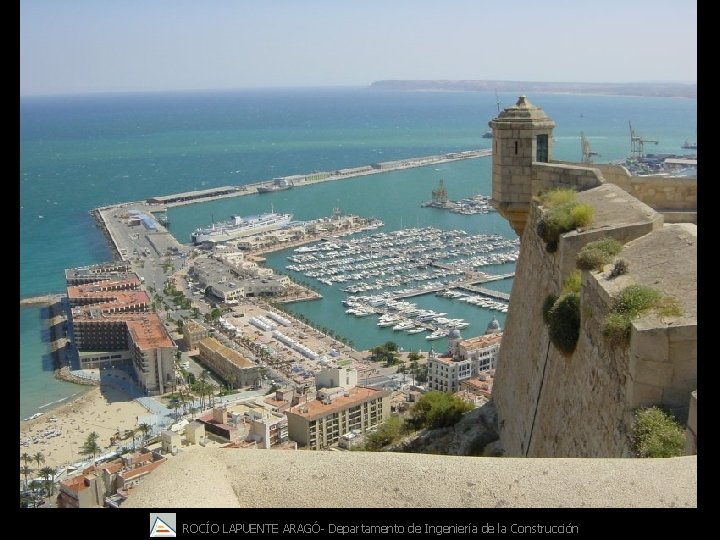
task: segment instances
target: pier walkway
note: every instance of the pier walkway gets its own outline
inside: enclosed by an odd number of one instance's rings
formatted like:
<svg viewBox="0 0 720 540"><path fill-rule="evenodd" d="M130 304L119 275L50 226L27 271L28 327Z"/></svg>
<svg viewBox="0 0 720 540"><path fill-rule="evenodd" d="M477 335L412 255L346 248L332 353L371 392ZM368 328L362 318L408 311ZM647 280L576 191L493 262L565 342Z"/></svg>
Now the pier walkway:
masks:
<svg viewBox="0 0 720 540"><path fill-rule="evenodd" d="M510 273L495 275L486 275L484 278L459 281L447 284L430 287L420 287L395 294L390 297L394 300L413 297L446 290L459 289L507 301L510 299L510 294L476 286L479 284L506 279L514 277L515 273Z"/></svg>
<svg viewBox="0 0 720 540"><path fill-rule="evenodd" d="M52 294L32 297L24 298L20 299L20 306L43 305L50 305L60 301L64 294L59 293L57 294Z"/></svg>

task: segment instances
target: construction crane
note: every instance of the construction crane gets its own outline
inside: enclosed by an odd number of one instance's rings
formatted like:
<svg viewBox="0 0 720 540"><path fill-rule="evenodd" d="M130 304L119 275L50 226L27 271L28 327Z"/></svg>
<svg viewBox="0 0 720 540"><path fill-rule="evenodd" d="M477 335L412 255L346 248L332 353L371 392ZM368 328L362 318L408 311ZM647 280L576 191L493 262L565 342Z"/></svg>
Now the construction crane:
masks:
<svg viewBox="0 0 720 540"><path fill-rule="evenodd" d="M633 129L629 120L630 133L631 137L631 158L638 160L642 159L644 156L644 143L653 143L657 145L659 141L644 139L637 134Z"/></svg>
<svg viewBox="0 0 720 540"><path fill-rule="evenodd" d="M592 164L592 156L599 156L598 152L592 152L590 144L587 138L585 137L582 131L580 137L581 138L582 164Z"/></svg>

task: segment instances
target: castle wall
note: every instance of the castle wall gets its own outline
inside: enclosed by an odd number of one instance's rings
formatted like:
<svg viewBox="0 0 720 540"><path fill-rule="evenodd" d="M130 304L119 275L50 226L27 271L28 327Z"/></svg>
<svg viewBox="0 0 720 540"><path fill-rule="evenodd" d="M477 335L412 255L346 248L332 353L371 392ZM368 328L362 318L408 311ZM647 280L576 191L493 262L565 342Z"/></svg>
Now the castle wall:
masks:
<svg viewBox="0 0 720 540"><path fill-rule="evenodd" d="M657 404L669 407L683 419L683 407L687 418L688 395L696 386L696 343L693 295L683 290L683 317L674 319L671 324L647 315L635 322L629 346L611 346L602 333L603 323L617 292L630 283L653 284L663 290L682 290L677 272L688 272L684 279L687 290L695 286L692 262L694 258L693 225L664 226L660 215L616 186L605 184L578 194L578 199L595 208L595 219L586 229L564 234L555 253L549 253L535 232L540 208L533 206L523 236L503 342L499 355L493 397L498 413L501 442L507 455L534 457L631 457L630 436L633 408ZM627 244L620 256L629 261L630 274L608 281L606 272L583 272L581 294L581 327L577 347L571 355L564 355L550 343L547 328L542 319L542 304L547 294L558 294L565 278L574 268L577 252L584 244L609 235ZM678 257L678 264L653 264L660 245L669 245Z"/></svg>
<svg viewBox="0 0 720 540"><path fill-rule="evenodd" d="M552 188L567 188L572 187L579 190L587 189L600 185L603 181L602 174L596 169L592 167L582 165L562 163L539 163L535 162L533 166L532 189L533 195L537 195Z"/></svg>
<svg viewBox="0 0 720 540"><path fill-rule="evenodd" d="M630 180L633 195L653 208L660 210L687 210L695 211L697 207L697 178L693 177L641 176L643 177L634 176Z"/></svg>

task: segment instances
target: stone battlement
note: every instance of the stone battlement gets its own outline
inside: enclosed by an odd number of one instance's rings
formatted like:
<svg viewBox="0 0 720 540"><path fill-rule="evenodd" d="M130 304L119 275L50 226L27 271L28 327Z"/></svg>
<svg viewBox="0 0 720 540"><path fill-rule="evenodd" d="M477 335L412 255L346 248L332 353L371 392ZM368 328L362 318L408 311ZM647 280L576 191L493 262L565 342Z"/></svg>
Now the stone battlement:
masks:
<svg viewBox="0 0 720 540"><path fill-rule="evenodd" d="M509 456L546 457L632 457L630 442L634 409L658 404L672 410L681 421L687 420L690 395L697 385L697 347L696 282L697 228L692 223L665 224L666 211L678 220L695 221L696 178L631 177L623 167L604 165L583 165L555 162L528 138L536 136L530 127L523 123L524 132L509 130L515 115L509 108L489 124L494 127L503 124L505 129L496 133L505 141L494 141L493 203L522 237L521 246L503 344L499 353L494 391L502 446ZM580 295L580 332L575 350L571 354L562 353L552 344L542 315L543 303L549 295L558 295L567 276L575 269L577 253L588 243L608 236L625 245L616 258L628 263L629 272L611 280L609 264L601 271L583 271ZM628 345L612 344L603 334L604 321L621 289L632 284L649 286L677 301L681 315L661 317L650 312L633 321ZM590 205L595 213L589 225L561 235L556 252L550 253L536 231L543 210L536 196L552 188L576 188L576 201ZM514 149L533 147L532 163L515 163L529 159ZM522 97L517 106L535 107ZM524 136L529 139L516 145L512 138ZM549 121L543 118L540 129L545 131ZM503 156L509 148L512 157ZM691 433L696 440L696 426Z"/></svg>

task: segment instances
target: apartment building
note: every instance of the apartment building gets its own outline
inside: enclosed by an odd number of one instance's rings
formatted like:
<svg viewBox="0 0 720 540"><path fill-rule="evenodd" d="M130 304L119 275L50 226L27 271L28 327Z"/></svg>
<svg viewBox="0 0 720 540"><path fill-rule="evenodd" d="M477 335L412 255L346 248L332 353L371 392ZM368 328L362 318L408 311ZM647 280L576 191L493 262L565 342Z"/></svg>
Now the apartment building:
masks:
<svg viewBox="0 0 720 540"><path fill-rule="evenodd" d="M357 430L364 432L381 424L390 415L389 392L365 387L358 387L347 389L337 387L318 390L317 399L300 404L287 411L289 437L300 445L319 450L337 443L344 434Z"/></svg>

